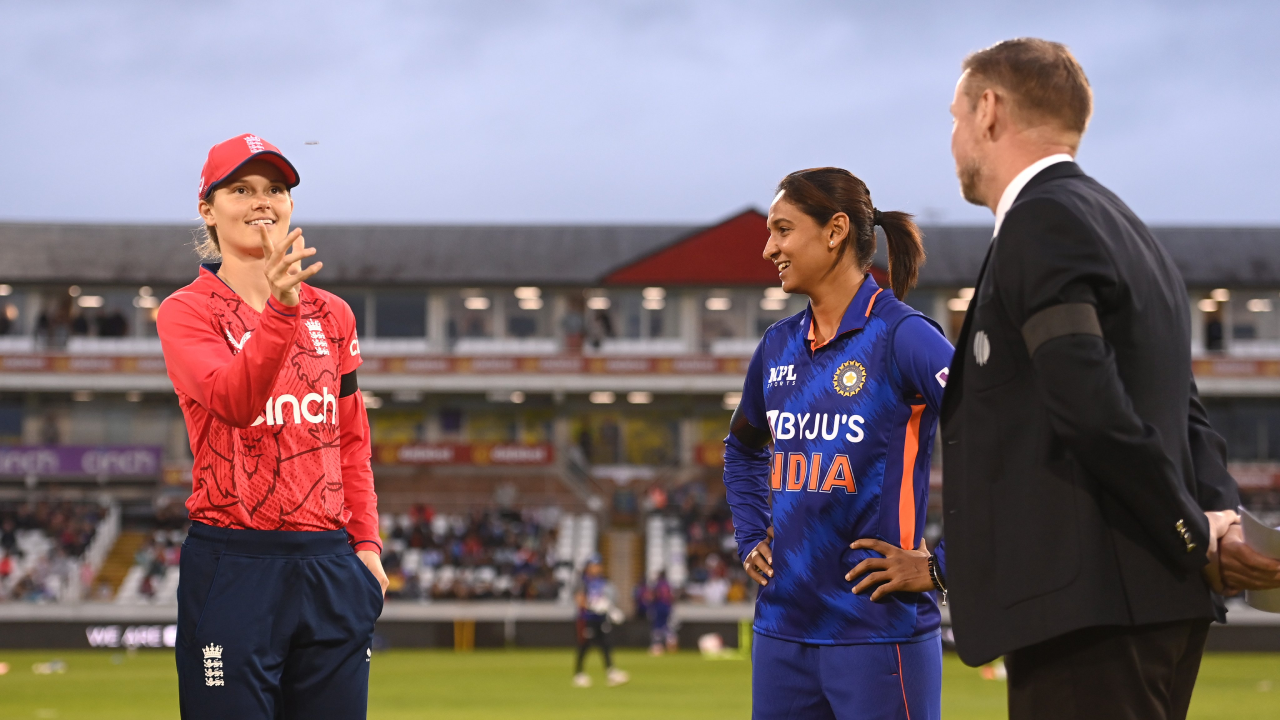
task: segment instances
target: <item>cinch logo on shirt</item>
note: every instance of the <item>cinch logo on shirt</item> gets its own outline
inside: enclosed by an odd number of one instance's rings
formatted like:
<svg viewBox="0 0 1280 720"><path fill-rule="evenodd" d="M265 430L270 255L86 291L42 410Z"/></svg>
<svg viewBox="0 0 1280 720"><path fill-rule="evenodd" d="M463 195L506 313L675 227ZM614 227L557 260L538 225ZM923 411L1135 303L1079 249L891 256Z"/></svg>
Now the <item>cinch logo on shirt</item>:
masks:
<svg viewBox="0 0 1280 720"><path fill-rule="evenodd" d="M766 412L772 434L776 440L785 440L794 438L814 440L819 436L828 441L836 439L843 428L847 426L850 432L844 432L845 440L852 443L861 443L865 437L864 426L866 421L861 415L795 413L771 410Z"/></svg>
<svg viewBox="0 0 1280 720"><path fill-rule="evenodd" d="M829 493L836 488L842 488L847 495L857 493L855 481L848 456L844 454L836 454L823 474L822 470L823 464L823 453L791 453L775 452L773 458L771 477L771 489L777 491L783 491L785 474L785 491L803 491Z"/></svg>
<svg viewBox="0 0 1280 720"><path fill-rule="evenodd" d="M292 406L293 423L300 425L304 418L309 423L316 424L328 422L336 425L338 421L337 410L337 398L328 392L327 387L323 387L323 394L309 393L299 401L295 396L288 394L282 395L277 398L268 398L264 415L260 415L250 427L260 425L265 421L268 426L283 424L288 415L284 414L288 405ZM322 411L317 414L311 411L317 403ZM332 408L332 419L330 420L330 408Z"/></svg>
<svg viewBox="0 0 1280 720"><path fill-rule="evenodd" d="M794 371L795 365L784 365L770 368L770 376L768 382L770 386L786 384L791 385L796 384L797 378Z"/></svg>

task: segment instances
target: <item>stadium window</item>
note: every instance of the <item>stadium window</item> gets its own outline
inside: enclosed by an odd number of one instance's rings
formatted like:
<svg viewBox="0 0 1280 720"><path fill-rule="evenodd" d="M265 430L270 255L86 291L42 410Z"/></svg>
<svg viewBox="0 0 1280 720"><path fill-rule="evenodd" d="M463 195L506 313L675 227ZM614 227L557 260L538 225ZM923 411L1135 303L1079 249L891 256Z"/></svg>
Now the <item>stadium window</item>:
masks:
<svg viewBox="0 0 1280 720"><path fill-rule="evenodd" d="M458 291L449 298L447 329L450 338L480 338L493 337L495 329L493 293L477 288L466 288Z"/></svg>
<svg viewBox="0 0 1280 720"><path fill-rule="evenodd" d="M503 294L507 336L515 338L544 337L551 335L550 306L539 287L518 287L512 292Z"/></svg>
<svg viewBox="0 0 1280 720"><path fill-rule="evenodd" d="M87 288L78 288L70 304L70 327L72 335L108 338L121 338L135 335L140 328L143 335L149 334L146 326L151 324L151 314L155 308L143 307L136 301L139 297L135 290L118 288Z"/></svg>
<svg viewBox="0 0 1280 720"><path fill-rule="evenodd" d="M804 309L807 303L806 296L788 294L779 287L765 288L759 300L759 310L756 316L755 329L755 337L762 337L764 333L771 325Z"/></svg>
<svg viewBox="0 0 1280 720"><path fill-rule="evenodd" d="M710 350L715 346L723 345L723 341L747 339L749 331L755 329L754 317L760 312L759 291L737 292L724 289L709 290L703 299L701 314L703 350Z"/></svg>
<svg viewBox="0 0 1280 720"><path fill-rule="evenodd" d="M463 413L460 408L442 408L439 412L439 419L441 432L448 435L456 435L461 434L463 426Z"/></svg>
<svg viewBox="0 0 1280 720"><path fill-rule="evenodd" d="M368 304L367 299L367 293L361 291L345 289L341 291L335 291L335 294L347 303L351 310L355 318L357 335L361 337L366 336L366 320Z"/></svg>
<svg viewBox="0 0 1280 720"><path fill-rule="evenodd" d="M1231 316L1233 329L1232 336L1233 342L1229 352L1234 354L1273 355L1280 351L1280 313L1275 312L1275 292L1241 291L1229 302L1236 311Z"/></svg>
<svg viewBox="0 0 1280 720"><path fill-rule="evenodd" d="M426 300L424 292L404 291L378 292L375 296L375 336L380 337L426 337Z"/></svg>
<svg viewBox="0 0 1280 720"><path fill-rule="evenodd" d="M632 339L654 339L676 337L678 329L678 303L670 302L665 289L656 287L639 290L612 291L608 299L610 303L609 313L615 324L613 328L616 337Z"/></svg>

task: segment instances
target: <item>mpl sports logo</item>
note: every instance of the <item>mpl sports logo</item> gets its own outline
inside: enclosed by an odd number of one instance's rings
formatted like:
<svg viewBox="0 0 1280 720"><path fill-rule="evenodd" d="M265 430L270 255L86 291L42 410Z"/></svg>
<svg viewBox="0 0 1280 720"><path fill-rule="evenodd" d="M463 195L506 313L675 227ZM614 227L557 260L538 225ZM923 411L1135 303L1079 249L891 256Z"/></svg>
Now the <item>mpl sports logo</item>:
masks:
<svg viewBox="0 0 1280 720"><path fill-rule="evenodd" d="M795 385L797 382L797 377L795 373L795 364L772 367L769 368L770 371L768 383L768 387L774 387L786 385Z"/></svg>
<svg viewBox="0 0 1280 720"><path fill-rule="evenodd" d="M250 427L257 426L265 422L268 426L283 425L289 416L287 412L291 407L294 424L301 424L305 418L308 423L315 424L328 423L337 425L338 421L337 397L330 393L326 387L322 387L322 394L309 393L300 400L295 395L287 394L267 399L264 413ZM320 413L313 412L317 405Z"/></svg>

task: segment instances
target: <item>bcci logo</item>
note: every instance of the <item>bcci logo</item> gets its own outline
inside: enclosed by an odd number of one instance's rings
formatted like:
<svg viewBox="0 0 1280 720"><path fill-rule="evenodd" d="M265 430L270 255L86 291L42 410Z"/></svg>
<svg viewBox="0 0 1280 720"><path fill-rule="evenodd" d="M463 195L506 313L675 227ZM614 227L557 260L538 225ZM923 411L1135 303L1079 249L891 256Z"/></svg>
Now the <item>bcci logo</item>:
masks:
<svg viewBox="0 0 1280 720"><path fill-rule="evenodd" d="M833 380L833 385L836 392L843 396L848 397L856 395L862 388L866 379L866 371L862 364L851 359L839 366L835 373Z"/></svg>

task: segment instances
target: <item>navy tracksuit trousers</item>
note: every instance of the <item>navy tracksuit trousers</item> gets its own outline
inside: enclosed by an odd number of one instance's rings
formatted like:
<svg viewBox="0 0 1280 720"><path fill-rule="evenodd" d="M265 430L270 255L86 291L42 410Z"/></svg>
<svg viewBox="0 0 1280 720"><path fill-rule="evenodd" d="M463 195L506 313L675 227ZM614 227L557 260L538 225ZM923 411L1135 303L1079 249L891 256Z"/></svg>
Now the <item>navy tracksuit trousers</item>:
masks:
<svg viewBox="0 0 1280 720"><path fill-rule="evenodd" d="M350 548L345 530L315 532L246 530L219 528L193 522L181 554L176 654L182 719L187 720L217 719L266 720L301 718L365 719L373 627L383 607L383 596L379 583Z"/></svg>

